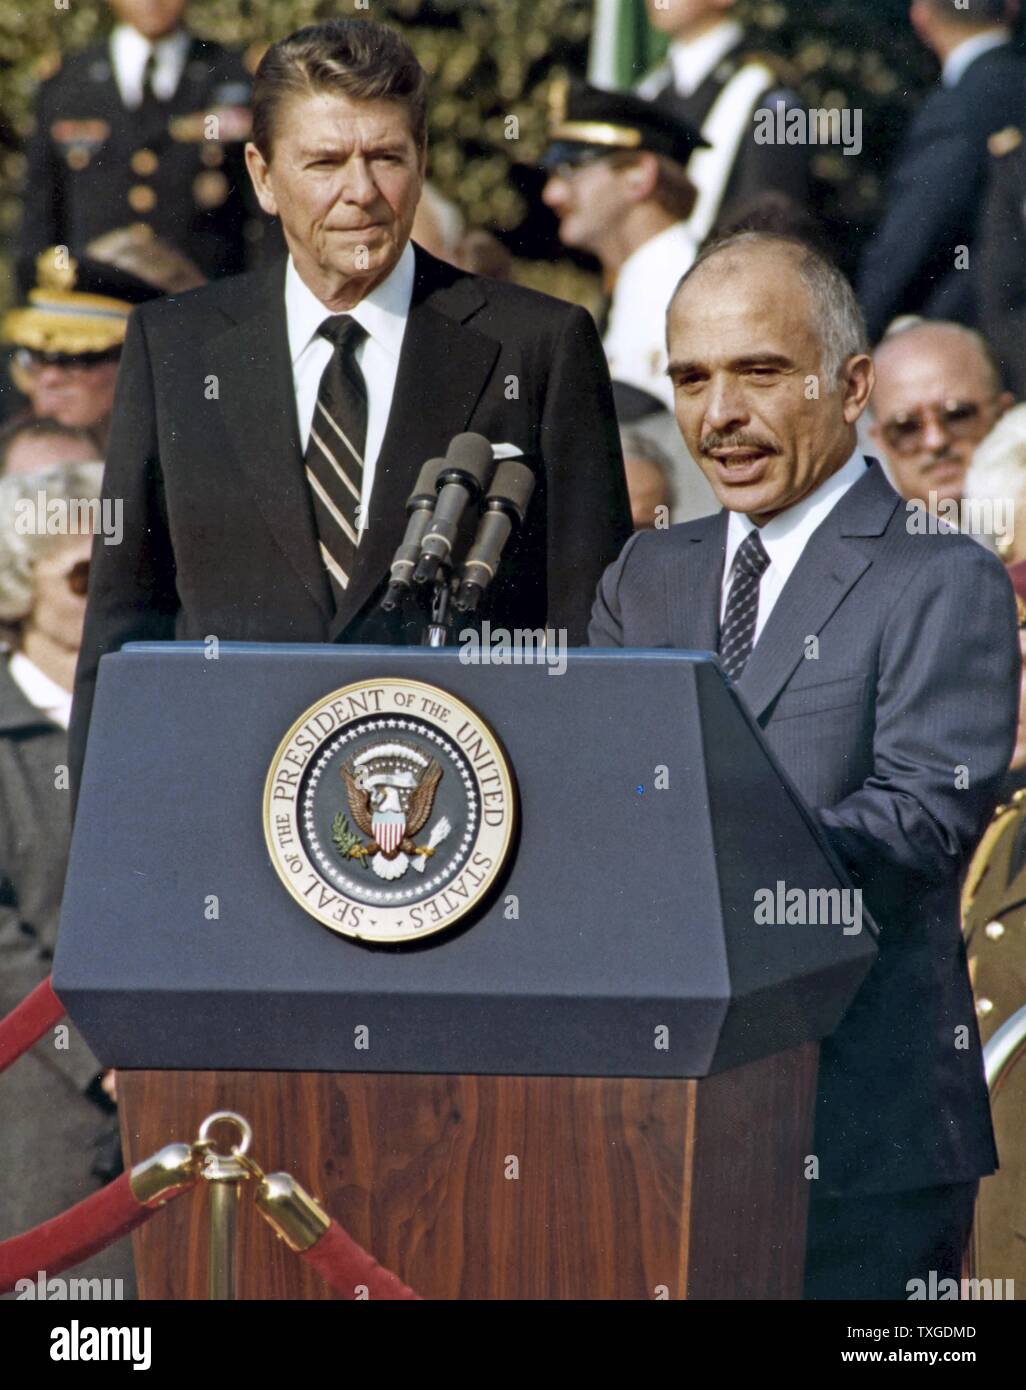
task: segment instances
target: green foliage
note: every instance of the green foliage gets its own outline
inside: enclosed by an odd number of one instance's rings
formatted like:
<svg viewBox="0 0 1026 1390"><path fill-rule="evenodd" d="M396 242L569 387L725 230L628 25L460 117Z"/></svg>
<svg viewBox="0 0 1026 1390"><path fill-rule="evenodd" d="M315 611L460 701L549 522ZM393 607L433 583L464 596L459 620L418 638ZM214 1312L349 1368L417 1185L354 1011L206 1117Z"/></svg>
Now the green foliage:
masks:
<svg viewBox="0 0 1026 1390"><path fill-rule="evenodd" d="M430 175L442 192L458 203L470 223L502 232L514 230L531 212L509 180L510 163L535 159L545 143L547 84L556 72L584 71L592 14L592 0L374 0L363 10L352 0L192 0L190 22L197 31L241 49L263 44L311 21L345 13L392 23L408 36L432 81ZM819 153L816 167L826 190L824 209L838 226L866 224L879 212L882 176L901 126L936 69L911 36L905 0L740 0L739 11L751 28L753 46L784 56L786 77L812 106L853 105L863 110L864 154L856 160L830 148ZM0 10L0 111L18 136L28 133L33 88L48 60L97 40L110 26L105 0L10 0ZM16 222L20 155L9 149L0 162L0 236L9 236Z"/></svg>

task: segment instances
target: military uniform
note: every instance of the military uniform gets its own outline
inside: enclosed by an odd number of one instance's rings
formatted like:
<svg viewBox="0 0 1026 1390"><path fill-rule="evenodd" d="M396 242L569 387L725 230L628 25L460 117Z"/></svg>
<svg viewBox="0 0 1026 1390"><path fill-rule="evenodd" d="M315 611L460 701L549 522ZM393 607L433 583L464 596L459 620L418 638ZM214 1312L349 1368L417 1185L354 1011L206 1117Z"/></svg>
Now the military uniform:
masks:
<svg viewBox="0 0 1026 1390"><path fill-rule="evenodd" d="M1026 789L1019 789L1008 804L999 807L972 863L963 898L965 935L979 1029L984 1046L1026 1003ZM992 1096L992 1112L1000 1164L999 1171L982 1182L977 1207L974 1241L976 1277L1012 1279L1020 1289L1026 1285L1026 1147L1021 1119L1026 1098L1026 1063L1021 1056L1000 1081Z"/></svg>
<svg viewBox="0 0 1026 1390"><path fill-rule="evenodd" d="M125 106L114 69L111 45L94 47L68 59L43 85L37 98L35 130L27 151L27 180L18 250L20 263L30 266L40 251L57 243L80 253L92 239L112 229L141 222L186 254L209 277L242 271L246 260L246 222L255 216L243 161L243 147L249 133L250 75L241 58L216 44L191 37L176 90L164 101L145 97L136 109Z"/></svg>
<svg viewBox="0 0 1026 1390"><path fill-rule="evenodd" d="M971 861L962 892L963 929L981 1040L985 1046L1026 1004L1026 768L1010 770L1002 800ZM1020 1290L1026 1286L1026 1144L1022 1122L1026 1093L1026 1055L1021 1055L1000 1076L993 1072L993 1058L988 1066L993 1121L1000 1162L999 1172L982 1181L977 1205L973 1245L975 1277L1014 1280ZM1026 631L1026 562L1019 562L1008 569L1015 590L1021 640Z"/></svg>
<svg viewBox="0 0 1026 1390"><path fill-rule="evenodd" d="M714 149L727 142L721 169L714 173L708 213L701 226L693 227L700 242L737 216L763 194L782 193L804 211L810 204L810 150L806 144L758 143L754 112L763 108L776 112L781 102L785 113L805 109L800 97L777 79L775 58L752 51L737 26L729 26L737 38L689 94L677 88L672 63L669 59L650 72L637 86L638 95L660 102L700 131ZM696 172L696 160L692 161L689 172Z"/></svg>
<svg viewBox="0 0 1026 1390"><path fill-rule="evenodd" d="M675 220L647 239L614 267L603 265L613 284L602 327L603 345L612 379L628 384L657 398L665 409L673 411L673 391L667 372L665 309L678 282L696 259L698 247L687 220ZM679 166L682 176L694 151L707 148L696 128L665 107L631 93L608 91L583 82L555 83L550 90L549 144L541 161L555 176L573 177L573 167L616 154L652 153Z"/></svg>
<svg viewBox="0 0 1026 1390"><path fill-rule="evenodd" d="M979 223L977 271L977 310L979 325L1000 362L1007 387L1020 399L1026 397L1026 140L1020 127L1010 125L989 137L987 186Z"/></svg>

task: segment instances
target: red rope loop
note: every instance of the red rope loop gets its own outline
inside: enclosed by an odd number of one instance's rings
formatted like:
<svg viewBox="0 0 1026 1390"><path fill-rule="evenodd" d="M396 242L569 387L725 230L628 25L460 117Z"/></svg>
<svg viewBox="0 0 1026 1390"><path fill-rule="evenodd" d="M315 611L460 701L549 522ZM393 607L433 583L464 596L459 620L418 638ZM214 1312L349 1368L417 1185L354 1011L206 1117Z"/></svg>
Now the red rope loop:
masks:
<svg viewBox="0 0 1026 1390"><path fill-rule="evenodd" d="M359 1288L366 1288L371 1300L420 1300L421 1296L404 1284L395 1274L381 1266L371 1255L355 1242L334 1219L327 1231L308 1249L298 1253L334 1289L349 1298L356 1298Z"/></svg>
<svg viewBox="0 0 1026 1390"><path fill-rule="evenodd" d="M52 990L51 977L47 977L10 1013L0 1021L0 1074L45 1034L64 1016L65 1009Z"/></svg>

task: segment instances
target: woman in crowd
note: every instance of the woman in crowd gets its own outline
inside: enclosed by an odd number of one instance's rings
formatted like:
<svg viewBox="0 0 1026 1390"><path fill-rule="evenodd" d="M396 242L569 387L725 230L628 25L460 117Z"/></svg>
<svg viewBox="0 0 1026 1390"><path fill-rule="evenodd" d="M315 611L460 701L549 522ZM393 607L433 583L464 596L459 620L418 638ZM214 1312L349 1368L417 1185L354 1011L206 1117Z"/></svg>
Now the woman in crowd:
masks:
<svg viewBox="0 0 1026 1390"><path fill-rule="evenodd" d="M67 739L74 671L84 618L93 523L89 508L100 496L103 464L79 462L41 473L0 478L0 664L0 1017L4 1016L50 973L55 943L69 838ZM24 1231L86 1197L119 1172L120 1154L109 1081L75 1028L61 1025L0 1075L0 1239ZM130 1296L132 1278L129 1245L125 1239L74 1272L81 1275L126 1279L125 1294Z"/></svg>

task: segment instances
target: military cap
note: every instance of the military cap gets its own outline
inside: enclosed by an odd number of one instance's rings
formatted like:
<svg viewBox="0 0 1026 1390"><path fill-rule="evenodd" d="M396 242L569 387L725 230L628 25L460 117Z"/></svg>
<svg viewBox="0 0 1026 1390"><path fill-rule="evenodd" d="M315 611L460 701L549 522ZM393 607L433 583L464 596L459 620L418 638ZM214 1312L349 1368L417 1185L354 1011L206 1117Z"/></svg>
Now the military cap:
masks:
<svg viewBox="0 0 1026 1390"><path fill-rule="evenodd" d="M561 163L576 163L595 154L645 151L664 156L685 166L694 151L709 146L701 134L680 116L663 106L631 93L604 90L578 80L556 82L550 89L549 145L542 158L542 164L549 169Z"/></svg>
<svg viewBox="0 0 1026 1390"><path fill-rule="evenodd" d="M161 290L127 271L91 258L70 256L64 247L51 247L35 258L36 285L28 294L28 304L10 310L3 320L2 333L4 341L35 352L73 356L87 356L107 353L123 344L132 306L161 296Z"/></svg>

